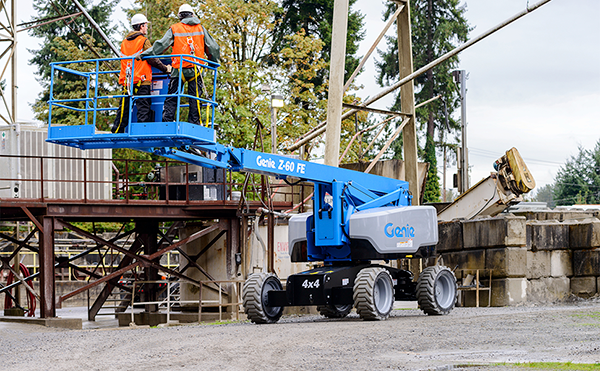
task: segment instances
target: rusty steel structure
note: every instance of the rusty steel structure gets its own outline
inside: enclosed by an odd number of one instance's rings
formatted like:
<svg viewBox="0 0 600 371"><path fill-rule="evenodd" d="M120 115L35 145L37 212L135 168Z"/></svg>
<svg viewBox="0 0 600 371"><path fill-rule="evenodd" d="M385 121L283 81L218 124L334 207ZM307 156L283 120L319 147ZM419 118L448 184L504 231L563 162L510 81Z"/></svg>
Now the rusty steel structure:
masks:
<svg viewBox="0 0 600 371"><path fill-rule="evenodd" d="M0 286L0 294L12 295L10 290L32 280L39 281L39 293L35 292L39 305L41 318L55 317L57 308L66 300L85 293L92 289L101 290L89 308L88 318L93 321L113 290L132 291L119 280L128 272L135 272L138 280L158 280L160 272L181 281L201 285L200 281L188 275L191 269L195 268L211 281L217 280L198 261L219 239L225 238L227 269L228 276L233 277L238 255L243 257L249 228L248 218L260 217L268 223L269 267L273 269L273 212L279 212L293 208L291 189L281 185L271 185L267 176L255 176L259 181L248 175L243 184L235 184L230 173L223 170L222 182L210 184L224 189L222 198L214 200L193 199L191 188L206 183L191 183L186 175L185 183L169 183L168 177L161 181L149 181L134 172L140 164L151 160L68 159L82 163L83 179L47 179L44 168L49 161L65 160L64 158L43 156L21 156L38 163L37 177L20 178L21 183L31 182L39 184L37 198L0 198L0 240L5 248L5 255L1 255L1 271L10 269L19 253L28 250L38 255L39 271L23 279L18 276L14 284ZM94 245L70 257L57 256L55 250L55 234L65 231L84 239L93 241ZM69 268L86 278L87 284L57 296L55 278L59 270ZM75 185L84 188L77 198L52 199L44 196L44 190L58 183ZM120 172L115 168L110 180L90 180L86 169L101 161L116 163L125 172ZM90 268L78 265L77 261L93 252L103 255L119 256L119 261L109 267ZM85 189L98 182L111 187L111 199L91 199ZM177 251L188 263L173 269L161 263L159 258L171 251ZM196 255L190 257L181 246L209 235L213 236ZM121 227L110 239L95 229L100 222L110 222ZM199 226L198 230L185 238L177 239L178 230L188 223ZM159 289L148 284L144 293L146 301L157 300ZM189 165L162 159L159 163L165 168L178 166L187 174ZM30 222L33 226L30 232L20 236L18 222ZM6 222L16 222L18 233L11 233L1 225ZM184 197L171 198L170 187L179 187ZM235 189L240 189L241 198L231 197ZM20 157L16 155L3 155L0 161L7 161L7 157ZM0 181L13 181L0 173ZM146 310L152 312L158 308L147 306ZM116 243L127 239L128 244ZM13 246L7 254L6 246ZM263 208L270 211L261 215ZM122 305L117 311L125 311ZM121 304L125 304L129 299L124 299Z"/></svg>

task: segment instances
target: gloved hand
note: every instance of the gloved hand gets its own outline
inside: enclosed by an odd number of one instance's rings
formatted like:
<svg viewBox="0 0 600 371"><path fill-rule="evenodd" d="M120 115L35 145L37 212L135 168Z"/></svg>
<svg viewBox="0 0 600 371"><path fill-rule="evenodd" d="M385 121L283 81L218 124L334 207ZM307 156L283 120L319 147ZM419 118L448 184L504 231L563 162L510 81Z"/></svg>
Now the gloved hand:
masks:
<svg viewBox="0 0 600 371"><path fill-rule="evenodd" d="M171 74L172 70L172 66L170 65L166 65L167 71L165 71L169 74Z"/></svg>
<svg viewBox="0 0 600 371"><path fill-rule="evenodd" d="M142 59L140 55L139 55L135 57L136 62L137 61L141 61Z"/></svg>

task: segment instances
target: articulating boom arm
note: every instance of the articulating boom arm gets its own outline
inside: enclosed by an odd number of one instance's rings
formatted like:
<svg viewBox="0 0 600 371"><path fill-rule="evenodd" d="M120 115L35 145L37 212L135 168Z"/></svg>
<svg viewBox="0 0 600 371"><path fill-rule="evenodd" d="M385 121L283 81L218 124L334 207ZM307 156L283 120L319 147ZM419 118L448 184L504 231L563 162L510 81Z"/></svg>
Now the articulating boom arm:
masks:
<svg viewBox="0 0 600 371"><path fill-rule="evenodd" d="M437 244L437 226L433 207L412 207L408 182L300 160L290 157L225 146L217 143L213 120L216 103L215 99L217 64L206 60L199 60L183 55L181 57L203 69L204 74L212 74L212 91L202 98L184 94L182 87L173 95L166 94L169 76L153 71L151 95L145 96L123 94L101 96L103 75L119 71L101 71L102 62L115 59L130 59L133 65L136 60L125 58L52 63L52 75L49 107L48 141L82 149L113 148L130 148L205 167L262 174L284 179L290 178L314 183L314 205L312 215L304 214L290 219L290 244L297 261L345 261L398 258L418 253L420 248ZM126 113L129 119L124 133L97 132L97 112L116 110L100 103L116 97L120 100L129 99L132 110ZM136 99L151 98L155 118L161 118L166 97L174 97L177 101L176 122L135 122ZM63 76L69 73L87 80L86 95L80 98L58 99L53 95L54 75ZM53 125L53 110L68 109L82 113L84 125ZM204 117L199 125L178 120L183 98L187 98L190 104L197 104ZM211 80L208 76L202 79L206 87Z"/></svg>

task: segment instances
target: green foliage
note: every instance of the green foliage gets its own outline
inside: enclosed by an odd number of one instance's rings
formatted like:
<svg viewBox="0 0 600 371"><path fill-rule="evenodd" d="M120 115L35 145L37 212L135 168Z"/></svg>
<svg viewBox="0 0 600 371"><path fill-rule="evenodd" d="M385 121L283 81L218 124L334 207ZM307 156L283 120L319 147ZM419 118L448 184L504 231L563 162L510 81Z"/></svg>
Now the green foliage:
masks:
<svg viewBox="0 0 600 371"><path fill-rule="evenodd" d="M111 222L73 222L72 224L76 227L89 233L117 232L123 228L121 232L129 232L135 228L135 224L133 222L125 223L124 227L122 223Z"/></svg>
<svg viewBox="0 0 600 371"><path fill-rule="evenodd" d="M422 132L421 136L425 139L425 149L420 153L423 160L430 163L430 173L425 188L434 193L426 192L425 200L429 197L439 198L439 190L435 193L434 188L439 188L439 177L437 176L435 147L442 147L447 144L442 141L434 143L436 129L440 131L445 121L444 101L447 105L450 130L460 131L460 123L451 118L452 112L458 107L459 99L456 86L450 72L458 67L458 57L455 56L440 64L415 79L415 99L418 104L439 95L443 97L415 110L418 127ZM466 8L459 6L459 0L446 0L436 1L416 0L411 2L411 16L414 71L421 68L456 47L458 43L466 41L470 29L464 16ZM383 86L398 81L399 75L397 37L386 37L387 50L380 52L381 61L375 63L378 71L377 82ZM399 138L391 147L394 152L394 158L401 158L402 144ZM396 5L389 3L383 19L389 19L396 9ZM399 93L391 110L402 111Z"/></svg>
<svg viewBox="0 0 600 371"><path fill-rule="evenodd" d="M280 50L290 46L290 41L287 36L302 32L308 37L313 37L323 42L323 47L320 53L320 59L330 61L334 0L283 0L281 4L283 11L276 15L278 23L273 33L273 53L277 54ZM359 63L359 58L355 55L358 51L360 41L364 39L363 22L364 16L358 11L353 11L352 7L357 0L349 0L350 12L348 16L348 22L345 65L345 80L346 82ZM315 68L316 75L308 80L316 86L325 84L329 73L327 66L320 68ZM326 98L326 91L320 91L319 98Z"/></svg>
<svg viewBox="0 0 600 371"><path fill-rule="evenodd" d="M215 0L208 0L199 6L198 13L204 27L208 29L221 47L221 65L219 72L217 99L219 107L215 120L219 125L221 143L243 148L253 144L257 118L267 128L270 121L270 97L261 91L261 86L266 83L273 85L272 81L277 79L273 69L267 68L265 61L269 53L269 36L274 27L275 15L279 10L277 3L270 0L256 0L252 1L232 0L219 1Z"/></svg>
<svg viewBox="0 0 600 371"><path fill-rule="evenodd" d="M548 184L537 189L535 194L531 200L538 202L546 202L549 208L553 208L556 206L556 202L554 200L554 196L555 184Z"/></svg>
<svg viewBox="0 0 600 371"><path fill-rule="evenodd" d="M554 199L557 205L590 204L596 204L600 203L600 139L593 150L587 150L579 146L579 153L566 162L564 166L560 168L555 179L554 194Z"/></svg>
<svg viewBox="0 0 600 371"><path fill-rule="evenodd" d="M426 162L430 163L429 164L427 179L424 192L423 202L440 202L440 192L439 177L437 173L437 160L435 154L435 145L433 139L430 135L427 135L427 141L425 147L425 152L423 156Z"/></svg>
<svg viewBox="0 0 600 371"><path fill-rule="evenodd" d="M28 31L31 35L40 39L41 50L29 50L34 56L29 62L37 68L38 81L44 89L33 106L37 120L47 121L50 78L51 71L50 63L59 61L80 60L109 56L109 51L105 43L84 17L80 16L75 18L59 21L33 28ZM35 19L41 19L61 16L74 13L79 11L71 1L65 0L58 0L51 2L40 0L34 0L34 8L37 12ZM54 98L61 99L78 98L85 97L85 82L82 78L72 75L60 75L61 82L54 85ZM106 33L110 36L116 28L110 26L110 17L114 8L119 1L111 0L90 6L91 1L81 1L82 5L87 8L89 13ZM75 124L82 123L83 115L64 109L56 109L53 113L55 118L54 122L59 124L64 123ZM108 120L107 115L100 115L98 128L106 129ZM111 83L112 79L106 75L101 82ZM71 105L79 108L83 107L83 103ZM80 68L92 68L89 66L80 66Z"/></svg>
<svg viewBox="0 0 600 371"><path fill-rule="evenodd" d="M286 45L272 54L272 38L283 11L275 0L208 0L189 2L204 25L221 47L221 65L219 72L216 99L219 105L215 114L215 122L218 126L219 141L224 144L248 149L254 143L257 121L267 130L270 126L270 93L281 93L286 99L286 106L279 110L278 118L283 119L278 128L278 143L294 139L301 133L313 127L324 117L325 104L317 98L326 91L325 85L317 85L311 82L320 70L327 67L321 56L323 44L316 35L308 35L301 31L283 35ZM168 0L136 0L134 9L127 11L131 15L137 12L145 13L153 24L151 39L159 39L171 24L178 22L174 15L182 1ZM271 92L262 92L261 87L266 84L270 85ZM265 134L264 143L270 143L270 137ZM267 152L271 145L265 145ZM268 64L266 60L271 60L273 64Z"/></svg>

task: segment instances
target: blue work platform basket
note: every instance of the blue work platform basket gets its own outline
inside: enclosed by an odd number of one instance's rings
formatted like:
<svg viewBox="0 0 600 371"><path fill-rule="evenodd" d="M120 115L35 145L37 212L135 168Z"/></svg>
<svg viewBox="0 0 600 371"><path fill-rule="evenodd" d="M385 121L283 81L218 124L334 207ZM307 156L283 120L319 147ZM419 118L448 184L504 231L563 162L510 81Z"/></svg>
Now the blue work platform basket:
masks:
<svg viewBox="0 0 600 371"><path fill-rule="evenodd" d="M177 147L188 145L212 145L216 143L214 123L216 87L218 63L184 54L180 55L158 56L166 65L171 63L171 57L179 57L192 64L198 71L198 78L202 80L205 93L196 97L183 93L185 84L180 84L177 93L168 95L169 75L152 68L153 75L150 95L132 95L128 93L134 90L132 80L127 90L120 86L115 88L121 69L115 69L115 64L123 60L130 60L133 71L137 61L133 58L109 58L51 63L51 81L49 102L48 137L46 141L83 149L110 148L138 148ZM129 99L129 111L123 113L129 115L128 125L123 133L114 133L98 130L98 112L116 111L122 98ZM85 89L74 91L68 99L59 99L54 96L55 84L67 81L85 81ZM186 98L190 102L199 102L201 125L194 124L180 120L183 108L190 106L182 102L182 98ZM154 121L150 122L137 122L137 110L135 101L141 98L150 98ZM177 108L175 122L161 122L165 99L170 96L177 98ZM53 120L56 121L56 112L60 109L76 113L73 125L57 124Z"/></svg>

